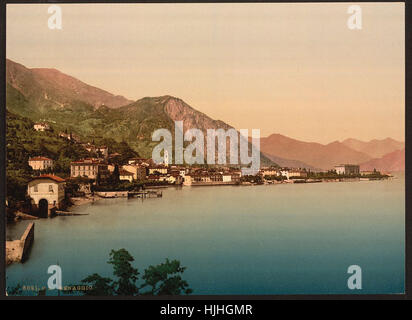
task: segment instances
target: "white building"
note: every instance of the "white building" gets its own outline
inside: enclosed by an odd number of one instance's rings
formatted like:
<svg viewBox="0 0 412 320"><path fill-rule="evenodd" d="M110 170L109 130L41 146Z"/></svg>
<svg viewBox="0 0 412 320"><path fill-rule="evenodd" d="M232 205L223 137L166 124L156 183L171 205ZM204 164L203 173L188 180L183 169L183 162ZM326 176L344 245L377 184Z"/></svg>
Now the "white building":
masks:
<svg viewBox="0 0 412 320"><path fill-rule="evenodd" d="M232 180L232 174L228 173L230 174L223 174L222 177L222 181L225 182L231 182Z"/></svg>
<svg viewBox="0 0 412 320"><path fill-rule="evenodd" d="M281 169L280 171L280 175L287 178L289 181L289 169Z"/></svg>
<svg viewBox="0 0 412 320"><path fill-rule="evenodd" d="M346 175L359 174L360 172L360 166L358 165L346 164L342 164L334 167L337 173L337 174Z"/></svg>
<svg viewBox="0 0 412 320"><path fill-rule="evenodd" d="M27 191L28 195L32 200L32 205L38 212L40 216L50 216L51 210L55 208L58 209L62 207L65 196L65 180L57 176L51 175L43 175L33 178L28 184L28 189Z"/></svg>
<svg viewBox="0 0 412 320"><path fill-rule="evenodd" d="M47 123L41 122L37 123L34 124L34 129L37 131L43 131L50 130L50 126Z"/></svg>
<svg viewBox="0 0 412 320"><path fill-rule="evenodd" d="M41 157L37 157L29 158L28 165L34 170L43 170L54 167L53 166L53 160L46 157L43 157L39 156Z"/></svg>

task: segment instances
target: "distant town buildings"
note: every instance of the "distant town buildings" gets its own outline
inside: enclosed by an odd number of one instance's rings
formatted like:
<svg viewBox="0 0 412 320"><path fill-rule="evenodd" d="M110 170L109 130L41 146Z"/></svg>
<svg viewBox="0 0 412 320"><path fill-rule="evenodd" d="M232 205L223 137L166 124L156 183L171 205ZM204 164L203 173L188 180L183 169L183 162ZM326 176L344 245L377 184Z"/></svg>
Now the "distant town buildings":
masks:
<svg viewBox="0 0 412 320"><path fill-rule="evenodd" d="M343 164L335 166L336 173L342 175L355 175L360 173L360 166L358 165L346 164Z"/></svg>
<svg viewBox="0 0 412 320"><path fill-rule="evenodd" d="M264 177L265 176L279 176L280 174L280 172L278 168L270 167L266 168L261 168L261 170L259 172L260 175Z"/></svg>
<svg viewBox="0 0 412 320"><path fill-rule="evenodd" d="M132 164L144 166L148 167L155 164L154 163L152 160L153 159L137 158L132 158L128 160L128 164L130 165Z"/></svg>
<svg viewBox="0 0 412 320"><path fill-rule="evenodd" d="M306 171L307 170L295 169L291 169L289 172L289 179L292 178L306 178L308 175Z"/></svg>
<svg viewBox="0 0 412 320"><path fill-rule="evenodd" d="M123 169L129 171L127 172L131 172L133 176L133 179L139 181L143 181L146 179L147 169L146 167L142 165L130 164L128 165L126 165L122 166Z"/></svg>
<svg viewBox="0 0 412 320"><path fill-rule="evenodd" d="M64 139L71 140L77 142L81 141L80 140L80 138L76 135L71 133L61 132L59 133L59 137L66 138Z"/></svg>
<svg viewBox="0 0 412 320"><path fill-rule="evenodd" d="M372 170L374 171L360 171L360 174L363 176L372 175L381 174L380 171Z"/></svg>
<svg viewBox="0 0 412 320"><path fill-rule="evenodd" d="M65 180L57 176L53 175L41 175L32 179L28 184L28 189L27 191L28 195L32 200L32 207L38 211L40 216L50 216L51 210L55 208L58 209L62 207L65 196Z"/></svg>
<svg viewBox="0 0 412 320"><path fill-rule="evenodd" d="M168 167L164 165L153 165L148 167L148 175L157 174L167 174L168 172Z"/></svg>
<svg viewBox="0 0 412 320"><path fill-rule="evenodd" d="M185 175L183 184L186 186L207 185L225 185L236 184L240 183L240 179L241 177L239 173L229 172L221 173L223 172L214 172L202 171L198 171L192 172Z"/></svg>
<svg viewBox="0 0 412 320"><path fill-rule="evenodd" d="M88 152L96 154L98 158L102 158L106 160L109 158L109 151L107 146L100 146L98 147L92 144L88 143L84 143L83 145L82 143L83 148L87 150Z"/></svg>
<svg viewBox="0 0 412 320"><path fill-rule="evenodd" d="M28 164L33 170L45 170L53 167L53 160L46 157L38 156L40 157L36 157L30 158L29 157Z"/></svg>
<svg viewBox="0 0 412 320"><path fill-rule="evenodd" d="M287 180L295 178L306 178L308 175L307 171L305 169L295 168L282 168L281 170L280 168L279 175L285 177L286 177Z"/></svg>
<svg viewBox="0 0 412 320"><path fill-rule="evenodd" d="M106 179L110 173L108 169L108 165L97 159L84 159L80 161L76 161L71 163L71 177L86 177L90 179L97 179L98 177L101 179Z"/></svg>
<svg viewBox="0 0 412 320"><path fill-rule="evenodd" d="M126 170L122 169L120 169L119 172L119 180L122 181L127 181L132 182L133 180L134 174Z"/></svg>
<svg viewBox="0 0 412 320"><path fill-rule="evenodd" d="M39 122L34 124L34 129L37 131L43 131L50 130L50 128L49 124L48 124L44 122Z"/></svg>

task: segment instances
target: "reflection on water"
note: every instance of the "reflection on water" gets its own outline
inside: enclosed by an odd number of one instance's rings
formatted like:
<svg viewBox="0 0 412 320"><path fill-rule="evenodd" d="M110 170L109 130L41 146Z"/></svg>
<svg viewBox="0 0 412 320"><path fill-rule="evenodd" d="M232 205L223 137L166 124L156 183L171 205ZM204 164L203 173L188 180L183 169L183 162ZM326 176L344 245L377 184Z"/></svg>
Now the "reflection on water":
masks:
<svg viewBox="0 0 412 320"><path fill-rule="evenodd" d="M148 265L161 263L166 258L179 259L187 268L184 277L194 290L194 294L245 294L398 293L404 291L404 226L405 212L404 177L395 180L336 183L300 184L239 187L233 186L172 188L163 190L163 199L109 199L78 207L74 211L90 214L86 216L60 217L36 221L35 241L30 258L26 263L13 265L7 268L8 285L22 284L43 286L48 281L47 269L49 265L58 263L63 269L63 284L76 284L88 275L94 273L111 276L111 266L106 263L110 249L126 248L135 258L136 265L141 273ZM361 266L363 274L363 289L355 293L347 288L347 267L355 264Z"/></svg>

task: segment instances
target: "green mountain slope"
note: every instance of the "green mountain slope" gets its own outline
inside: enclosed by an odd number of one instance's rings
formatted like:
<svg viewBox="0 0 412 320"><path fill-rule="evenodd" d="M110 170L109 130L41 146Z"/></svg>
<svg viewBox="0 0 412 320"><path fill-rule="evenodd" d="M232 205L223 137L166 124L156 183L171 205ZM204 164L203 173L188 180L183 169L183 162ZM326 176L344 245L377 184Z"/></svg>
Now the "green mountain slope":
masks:
<svg viewBox="0 0 412 320"><path fill-rule="evenodd" d="M213 119L189 106L182 100L171 96L153 97L147 97L121 107L114 108L104 105L97 107L91 103L90 99L69 90L72 86L74 91L78 90L77 86L64 85L61 79L62 75L59 71L47 72L47 77L44 76L44 72L36 72L21 65L7 60L7 109L16 114L27 117L34 121L46 121L52 124L55 130L66 130L78 134L85 142L105 138L113 139L118 142L125 141L141 156L149 158L155 145L159 142L152 142L151 138L154 131L163 127L174 134L174 121L181 119L184 123L184 130L191 128L198 128L206 134L206 129L228 129L232 127L222 121ZM261 165L270 165L275 164L262 154L261 159ZM76 83L77 79L64 75L64 78ZM54 83L52 75L56 77Z"/></svg>

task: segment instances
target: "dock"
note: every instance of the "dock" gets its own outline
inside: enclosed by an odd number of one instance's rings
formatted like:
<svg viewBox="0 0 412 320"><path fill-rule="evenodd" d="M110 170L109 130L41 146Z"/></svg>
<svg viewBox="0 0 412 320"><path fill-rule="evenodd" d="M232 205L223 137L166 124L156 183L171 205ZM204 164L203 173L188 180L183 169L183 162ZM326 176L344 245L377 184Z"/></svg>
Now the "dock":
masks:
<svg viewBox="0 0 412 320"><path fill-rule="evenodd" d="M81 216L88 215L88 213L77 213L66 211L62 211L56 210L55 213L57 216Z"/></svg>
<svg viewBox="0 0 412 320"><path fill-rule="evenodd" d="M147 190L143 191L132 191L128 192L128 198L157 198L162 197L162 191L154 190Z"/></svg>

